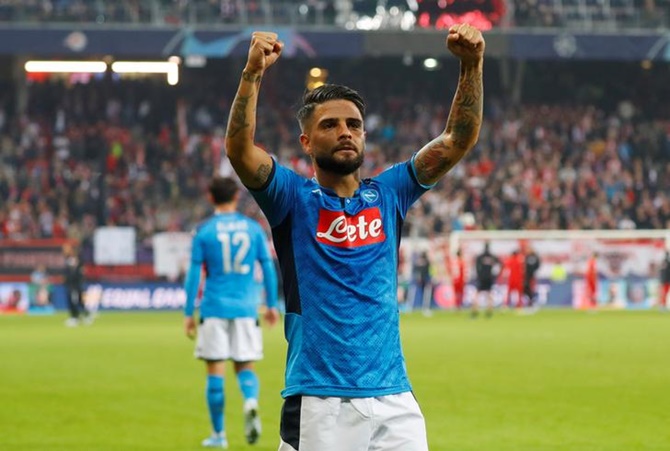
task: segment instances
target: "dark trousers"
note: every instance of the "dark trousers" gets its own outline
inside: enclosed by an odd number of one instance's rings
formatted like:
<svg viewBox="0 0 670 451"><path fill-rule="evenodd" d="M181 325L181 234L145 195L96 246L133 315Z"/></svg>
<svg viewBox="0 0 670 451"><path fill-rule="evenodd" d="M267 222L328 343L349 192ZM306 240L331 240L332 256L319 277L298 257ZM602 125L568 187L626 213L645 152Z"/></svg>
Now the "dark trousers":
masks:
<svg viewBox="0 0 670 451"><path fill-rule="evenodd" d="M81 316L85 316L89 314L83 302L82 290L81 287L75 286L66 286L67 294L68 309L71 317L77 319Z"/></svg>

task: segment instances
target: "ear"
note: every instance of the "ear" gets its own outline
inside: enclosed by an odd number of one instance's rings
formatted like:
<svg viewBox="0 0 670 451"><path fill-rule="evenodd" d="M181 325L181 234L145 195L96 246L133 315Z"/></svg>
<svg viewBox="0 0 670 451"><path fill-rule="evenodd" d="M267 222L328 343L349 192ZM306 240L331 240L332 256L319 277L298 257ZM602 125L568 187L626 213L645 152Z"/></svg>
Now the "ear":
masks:
<svg viewBox="0 0 670 451"><path fill-rule="evenodd" d="M311 157L311 151L310 138L304 133L300 135L299 139L304 152Z"/></svg>

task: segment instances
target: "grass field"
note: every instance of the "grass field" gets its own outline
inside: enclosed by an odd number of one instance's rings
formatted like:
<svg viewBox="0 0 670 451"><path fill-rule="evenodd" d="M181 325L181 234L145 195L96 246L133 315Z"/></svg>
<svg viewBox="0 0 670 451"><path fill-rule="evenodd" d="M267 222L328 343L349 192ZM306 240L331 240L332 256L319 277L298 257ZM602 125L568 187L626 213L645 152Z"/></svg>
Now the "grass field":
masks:
<svg viewBox="0 0 670 451"><path fill-rule="evenodd" d="M670 314L655 312L606 312L544 311L530 317L503 312L492 319L469 320L466 314L438 313L429 318L416 314L403 316L402 325L407 362L414 389L426 416L431 451L529 451L548 450L593 451L670 450ZM64 316L40 317L0 317L0 450L198 450L200 442L209 432L204 396L204 365L192 358L192 343L183 336L180 312L158 313L104 313L92 327L64 328ZM277 450L285 345L280 327L265 333L266 359L259 364L264 435L254 448L245 444L242 433L241 400L234 377L227 377L226 423L231 450Z"/></svg>

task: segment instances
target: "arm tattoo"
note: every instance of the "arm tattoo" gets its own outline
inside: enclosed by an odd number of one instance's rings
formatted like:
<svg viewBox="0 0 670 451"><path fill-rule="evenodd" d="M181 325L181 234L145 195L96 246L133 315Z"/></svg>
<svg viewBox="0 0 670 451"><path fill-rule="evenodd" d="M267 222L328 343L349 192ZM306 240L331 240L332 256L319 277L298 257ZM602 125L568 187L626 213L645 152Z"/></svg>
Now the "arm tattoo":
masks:
<svg viewBox="0 0 670 451"><path fill-rule="evenodd" d="M440 137L431 142L421 151L420 156L415 159L415 166L418 178L420 183L427 185L434 183L440 177L451 169L455 163L449 156L449 149L444 139Z"/></svg>
<svg viewBox="0 0 670 451"><path fill-rule="evenodd" d="M242 71L242 79L247 82L259 84L261 80L261 75L257 75L247 72Z"/></svg>
<svg viewBox="0 0 670 451"><path fill-rule="evenodd" d="M268 164L261 164L258 168L254 176L255 181L261 186L265 184L268 179L272 169L272 166Z"/></svg>
<svg viewBox="0 0 670 451"><path fill-rule="evenodd" d="M459 151L466 152L477 138L477 134L481 124L482 104L482 75L481 71L467 71L461 68L461 74L457 91L447 125L447 133L450 133L455 146Z"/></svg>
<svg viewBox="0 0 670 451"><path fill-rule="evenodd" d="M228 130L228 138L233 138L241 131L250 125L247 121L247 114L246 110L251 96L238 96L235 100L231 111L230 124Z"/></svg>
<svg viewBox="0 0 670 451"><path fill-rule="evenodd" d="M477 139L481 123L483 96L481 67L466 69L462 68L456 93L447 122L445 132L439 137L427 144L419 153L415 159L415 167L419 182L425 185L434 184L455 165L474 145Z"/></svg>

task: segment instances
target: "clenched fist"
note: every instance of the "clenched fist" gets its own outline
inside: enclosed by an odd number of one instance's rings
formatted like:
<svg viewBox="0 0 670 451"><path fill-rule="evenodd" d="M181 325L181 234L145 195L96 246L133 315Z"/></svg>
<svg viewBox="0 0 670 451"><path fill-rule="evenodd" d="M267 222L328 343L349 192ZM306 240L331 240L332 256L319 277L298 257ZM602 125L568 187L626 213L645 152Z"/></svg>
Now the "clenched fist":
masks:
<svg viewBox="0 0 670 451"><path fill-rule="evenodd" d="M259 31L252 34L252 37L245 70L255 74L261 74L277 60L281 54L283 47L283 43L279 41L276 33Z"/></svg>
<svg viewBox="0 0 670 451"><path fill-rule="evenodd" d="M485 47L485 42L481 33L478 29L468 24L459 24L451 27L447 36L446 43L449 50L464 63L475 63L482 59Z"/></svg>

